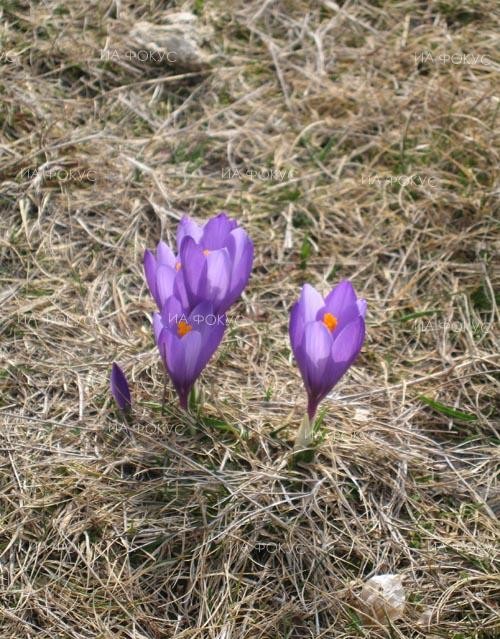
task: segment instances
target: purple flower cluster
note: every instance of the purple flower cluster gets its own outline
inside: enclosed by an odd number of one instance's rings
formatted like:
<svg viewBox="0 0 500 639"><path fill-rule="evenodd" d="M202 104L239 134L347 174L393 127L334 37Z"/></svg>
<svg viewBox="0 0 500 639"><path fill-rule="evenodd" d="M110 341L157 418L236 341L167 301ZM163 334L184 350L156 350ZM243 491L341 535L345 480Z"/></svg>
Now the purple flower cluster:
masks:
<svg viewBox="0 0 500 639"><path fill-rule="evenodd" d="M153 314L153 328L154 336L166 370L178 394L181 407L187 408L189 394L195 382L221 342L227 323L226 312L238 298L249 280L253 259L253 244L244 229L222 212L201 226L186 216L180 221L177 232L177 256L163 240L159 242L155 252L145 250L144 265L146 282L159 310ZM308 397L308 406L300 442L310 442L311 426L319 404L350 367L361 350L365 335L366 301L358 298L351 283L346 280L339 283L325 298L309 284L304 284L300 297L291 310L289 328L291 346L301 374ZM111 390L119 408L126 412L132 405L126 377L117 365L113 364L111 379Z"/></svg>
<svg viewBox="0 0 500 639"><path fill-rule="evenodd" d="M158 307L158 311L152 316L155 339L166 369L178 393L181 406L186 409L190 390L222 340L226 323L225 313L238 298L248 282L253 263L253 244L244 229L224 213L220 213L201 226L188 217L184 217L179 224L177 232L177 257L162 240L157 244L156 255L147 249L144 256L145 277L150 291ZM216 315L218 321L212 321Z"/></svg>

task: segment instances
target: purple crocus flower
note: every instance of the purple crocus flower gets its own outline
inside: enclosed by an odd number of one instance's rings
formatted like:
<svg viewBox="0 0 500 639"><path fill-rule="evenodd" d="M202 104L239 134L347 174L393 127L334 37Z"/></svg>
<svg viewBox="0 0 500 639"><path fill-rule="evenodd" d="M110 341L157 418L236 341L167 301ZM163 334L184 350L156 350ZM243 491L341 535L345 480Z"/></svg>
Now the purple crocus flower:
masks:
<svg viewBox="0 0 500 639"><path fill-rule="evenodd" d="M113 362L110 380L110 390L120 410L125 411L129 410L131 406L131 397L127 380L121 368L114 362Z"/></svg>
<svg viewBox="0 0 500 639"><path fill-rule="evenodd" d="M350 281L342 281L333 289L325 299L309 284L304 284L299 301L292 308L290 317L289 332L292 349L300 370L308 396L308 418L312 422L319 403L330 391L352 364L359 353L364 341L366 304L365 300L358 299Z"/></svg>
<svg viewBox="0 0 500 639"><path fill-rule="evenodd" d="M244 229L238 226L236 221L230 218L225 213L221 213L200 226L190 218L185 216L180 222L177 233L177 244L188 302L191 308L204 301L211 301L214 313L224 314L238 298L248 282L253 263L253 244Z"/></svg>
<svg viewBox="0 0 500 639"><path fill-rule="evenodd" d="M224 315L215 315L213 306L209 301L204 301L199 304L190 312L184 308L178 298L172 296L164 302L161 313L153 313L153 328L156 342L163 360L166 369L178 393L181 407L186 409L189 393L195 382L222 340L226 324L226 319Z"/></svg>

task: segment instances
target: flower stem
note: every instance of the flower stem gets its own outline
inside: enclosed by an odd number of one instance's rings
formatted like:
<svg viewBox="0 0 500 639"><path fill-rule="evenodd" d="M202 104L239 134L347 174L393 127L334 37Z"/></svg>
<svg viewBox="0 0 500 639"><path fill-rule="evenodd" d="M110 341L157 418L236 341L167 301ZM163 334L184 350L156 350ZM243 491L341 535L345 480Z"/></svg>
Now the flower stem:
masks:
<svg viewBox="0 0 500 639"><path fill-rule="evenodd" d="M310 446L312 438L312 427L308 412L304 416L298 431L297 434L294 446L295 451L307 449Z"/></svg>

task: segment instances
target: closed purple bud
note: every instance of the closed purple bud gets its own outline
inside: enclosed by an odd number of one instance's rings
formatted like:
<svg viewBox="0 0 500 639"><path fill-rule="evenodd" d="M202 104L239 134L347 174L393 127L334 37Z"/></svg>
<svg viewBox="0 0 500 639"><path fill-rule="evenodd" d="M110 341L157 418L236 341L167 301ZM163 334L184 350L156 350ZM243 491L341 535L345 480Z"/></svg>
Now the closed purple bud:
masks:
<svg viewBox="0 0 500 639"><path fill-rule="evenodd" d="M131 407L131 397L127 380L121 368L114 362L113 362L110 380L110 390L120 410L125 411Z"/></svg>

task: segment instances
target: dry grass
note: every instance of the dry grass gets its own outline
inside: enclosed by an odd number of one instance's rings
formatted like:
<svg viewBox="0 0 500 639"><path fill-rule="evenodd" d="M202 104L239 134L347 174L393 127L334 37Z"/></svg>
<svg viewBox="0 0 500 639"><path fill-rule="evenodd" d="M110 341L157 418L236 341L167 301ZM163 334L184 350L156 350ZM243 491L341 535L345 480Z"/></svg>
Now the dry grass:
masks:
<svg viewBox="0 0 500 639"><path fill-rule="evenodd" d="M187 2L176 7L197 11L212 67L197 72L99 59L103 47L126 47L128 30L139 18L157 22L170 3L97 3L2 0L3 22L0 28L1 299L0 312L0 634L1 638L268 639L387 637L390 631L363 625L357 611L361 580L383 572L403 573L408 597L407 614L392 627L390 637L493 638L499 630L495 455L495 395L498 391L497 309L494 293L496 167L499 162L496 42L499 26L496 2L385 2L279 1ZM163 380L148 321L153 305L143 285L142 249L172 235L181 212L204 219L222 208L241 220L256 243L254 274L220 350L203 376L205 421L193 424L179 411L171 392L165 417L159 411ZM341 277L350 277L369 303L367 340L357 364L325 403L324 440L313 463L293 468L289 463L293 438L306 404L299 376L291 358L287 334L288 311L304 280L326 290ZM132 381L135 418L129 434L120 424L107 391L111 361L120 362ZM486 56L482 63L415 62L426 52ZM228 170L291 170L293 178L224 177ZM447 416L418 398L422 395L477 418ZM417 176L411 185L373 181L373 176Z"/></svg>

